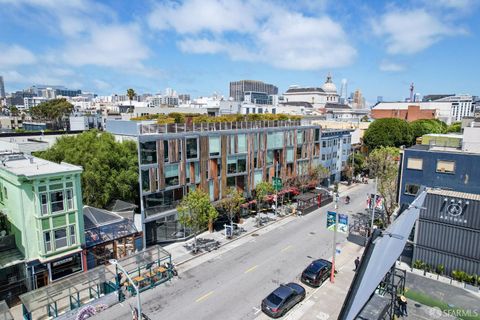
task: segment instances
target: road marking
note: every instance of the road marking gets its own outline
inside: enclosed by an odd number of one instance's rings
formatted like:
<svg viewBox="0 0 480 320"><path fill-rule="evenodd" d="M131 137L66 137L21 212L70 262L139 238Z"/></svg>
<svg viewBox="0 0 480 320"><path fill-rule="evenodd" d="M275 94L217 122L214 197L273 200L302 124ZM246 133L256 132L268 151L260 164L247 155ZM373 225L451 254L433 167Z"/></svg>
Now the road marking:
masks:
<svg viewBox="0 0 480 320"><path fill-rule="evenodd" d="M292 248L294 246L290 245L286 247L281 250L281 252L284 252Z"/></svg>
<svg viewBox="0 0 480 320"><path fill-rule="evenodd" d="M254 266L250 268L244 272L245 274L250 272L254 270L259 266L257 265Z"/></svg>
<svg viewBox="0 0 480 320"><path fill-rule="evenodd" d="M214 291L210 291L210 292L202 296L196 300L197 303L202 301L209 297L212 293L213 294Z"/></svg>
<svg viewBox="0 0 480 320"><path fill-rule="evenodd" d="M260 308L254 307L252 308L255 310L254 315L256 315L262 310Z"/></svg>

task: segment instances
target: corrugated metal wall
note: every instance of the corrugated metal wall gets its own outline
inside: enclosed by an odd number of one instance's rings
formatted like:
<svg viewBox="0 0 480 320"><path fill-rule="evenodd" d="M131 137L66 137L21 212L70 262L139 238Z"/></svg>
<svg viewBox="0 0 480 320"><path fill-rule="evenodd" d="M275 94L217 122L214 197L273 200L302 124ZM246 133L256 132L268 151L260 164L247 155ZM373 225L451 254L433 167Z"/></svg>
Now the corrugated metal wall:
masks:
<svg viewBox="0 0 480 320"><path fill-rule="evenodd" d="M446 225L446 224L424 220L420 220L418 224L418 233L417 244L423 246L446 252L480 260L480 232L474 230Z"/></svg>
<svg viewBox="0 0 480 320"><path fill-rule="evenodd" d="M459 226L480 230L480 201L468 200L469 204L467 205L465 199L450 197L446 197L439 195L429 194L426 199L424 205L428 210L421 210L420 219L425 219L437 221ZM456 204L460 199L462 202L461 206L463 210L462 214L457 217L450 216L446 209L453 199Z"/></svg>
<svg viewBox="0 0 480 320"><path fill-rule="evenodd" d="M444 265L445 269L445 274L450 275L452 270L459 270L464 271L470 274L480 274L480 261L476 260L468 259L461 257L456 256L446 253L426 248L419 246L415 246L414 251L413 260L420 260L434 267L436 267L440 264Z"/></svg>

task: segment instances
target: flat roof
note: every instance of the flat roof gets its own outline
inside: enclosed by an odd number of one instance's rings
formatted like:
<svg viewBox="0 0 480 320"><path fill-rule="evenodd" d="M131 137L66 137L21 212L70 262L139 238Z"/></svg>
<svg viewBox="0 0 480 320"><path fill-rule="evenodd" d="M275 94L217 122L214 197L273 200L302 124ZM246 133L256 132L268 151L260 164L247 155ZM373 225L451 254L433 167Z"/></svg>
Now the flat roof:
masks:
<svg viewBox="0 0 480 320"><path fill-rule="evenodd" d="M71 173L82 172L83 168L79 166L73 165L63 162L60 164L32 156L28 156L22 153L4 152L0 152L0 169L11 173L18 176L32 177L63 173Z"/></svg>
<svg viewBox="0 0 480 320"><path fill-rule="evenodd" d="M442 189L427 189L427 193L430 194L438 195L448 197L452 197L465 199L472 200L480 201L480 196L479 194L475 194L462 192L455 191Z"/></svg>

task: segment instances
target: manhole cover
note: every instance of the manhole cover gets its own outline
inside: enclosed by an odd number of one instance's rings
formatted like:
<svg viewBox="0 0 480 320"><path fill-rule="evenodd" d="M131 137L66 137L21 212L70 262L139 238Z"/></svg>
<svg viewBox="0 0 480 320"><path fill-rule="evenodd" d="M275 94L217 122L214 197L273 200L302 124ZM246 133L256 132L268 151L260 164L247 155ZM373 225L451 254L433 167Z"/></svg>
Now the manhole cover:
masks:
<svg viewBox="0 0 480 320"><path fill-rule="evenodd" d="M259 234L255 233L251 234L252 238L253 237L259 236Z"/></svg>

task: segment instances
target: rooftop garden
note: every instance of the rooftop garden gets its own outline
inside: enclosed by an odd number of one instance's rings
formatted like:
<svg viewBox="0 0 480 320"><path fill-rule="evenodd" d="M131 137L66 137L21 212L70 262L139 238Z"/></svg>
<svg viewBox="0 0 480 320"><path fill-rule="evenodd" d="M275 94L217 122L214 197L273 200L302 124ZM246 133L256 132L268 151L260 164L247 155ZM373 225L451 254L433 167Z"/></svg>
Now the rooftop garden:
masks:
<svg viewBox="0 0 480 320"><path fill-rule="evenodd" d="M212 117L204 114L190 113L182 113L174 112L169 114L154 114L131 118L132 121L152 120L156 120L157 124L189 123L210 123L256 121L277 121L296 120L300 120L302 116L281 114L249 114L245 115L239 114L224 115Z"/></svg>

